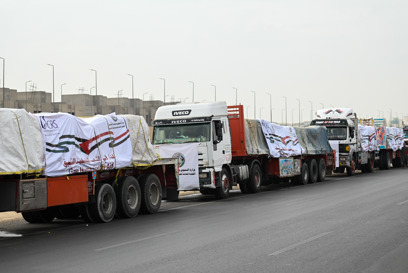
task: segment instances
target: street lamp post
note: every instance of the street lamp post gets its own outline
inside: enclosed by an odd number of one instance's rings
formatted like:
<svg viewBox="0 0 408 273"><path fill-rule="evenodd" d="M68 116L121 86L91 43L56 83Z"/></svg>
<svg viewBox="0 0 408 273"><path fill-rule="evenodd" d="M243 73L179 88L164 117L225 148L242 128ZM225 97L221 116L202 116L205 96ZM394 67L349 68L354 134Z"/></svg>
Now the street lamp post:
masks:
<svg viewBox="0 0 408 273"><path fill-rule="evenodd" d="M52 82L53 86L52 88L53 92L52 103L56 102L55 101L55 91L54 76L54 65L52 64L47 64L47 65L52 67Z"/></svg>
<svg viewBox="0 0 408 273"><path fill-rule="evenodd" d="M269 95L270 101L270 122L272 122L272 97L271 93L267 93L268 97Z"/></svg>
<svg viewBox="0 0 408 273"><path fill-rule="evenodd" d="M298 105L299 117L299 128L301 125L301 118L300 103L300 99L295 99L298 101Z"/></svg>
<svg viewBox="0 0 408 273"><path fill-rule="evenodd" d="M96 114L99 114L98 107L97 88L97 70L93 69L89 69L95 73L95 96L96 110Z"/></svg>
<svg viewBox="0 0 408 273"><path fill-rule="evenodd" d="M28 108L28 94L27 87L27 83L31 82L33 80L28 80L30 81L26 81L25 84L26 99L26 111Z"/></svg>
<svg viewBox="0 0 408 273"><path fill-rule="evenodd" d="M61 107L60 111L62 111L62 97L63 91L62 93L63 89L63 86L67 84L65 83L64 83L60 85L61 100L61 104L60 102Z"/></svg>
<svg viewBox="0 0 408 273"><path fill-rule="evenodd" d="M256 92L255 91L251 91L254 95L254 119L256 119Z"/></svg>
<svg viewBox="0 0 408 273"><path fill-rule="evenodd" d="M192 83L192 101L194 104L194 88L195 84L194 81L190 81L188 82Z"/></svg>
<svg viewBox="0 0 408 273"><path fill-rule="evenodd" d="M3 101L3 109L5 105L5 89L4 91L5 87L5 58L1 57L0 56L0 60L1 58L3 62L3 70L2 68L3 72L2 85Z"/></svg>
<svg viewBox="0 0 408 273"><path fill-rule="evenodd" d="M134 76L131 74L129 74L127 75L131 77L131 81L132 97L132 103L133 113L135 116L135 108L134 93Z"/></svg>
<svg viewBox="0 0 408 273"><path fill-rule="evenodd" d="M238 89L236 87L231 87L236 90L235 91L236 100L235 105L238 105L237 100L237 95Z"/></svg>
<svg viewBox="0 0 408 273"><path fill-rule="evenodd" d="M314 119L313 118L313 102L311 101L309 101L311 104L310 120Z"/></svg>
<svg viewBox="0 0 408 273"><path fill-rule="evenodd" d="M159 79L163 80L163 85L164 83L163 87L164 95L164 99L163 104L165 104L166 96L166 83L165 78L161 78Z"/></svg>
<svg viewBox="0 0 408 273"><path fill-rule="evenodd" d="M214 93L215 91L214 95L215 93L215 97L214 101L216 101L216 93L217 89L216 91L216 85L210 85L214 87Z"/></svg>
<svg viewBox="0 0 408 273"><path fill-rule="evenodd" d="M285 123L287 127L287 97L285 96L282 97L285 99Z"/></svg>
<svg viewBox="0 0 408 273"><path fill-rule="evenodd" d="M294 126L294 114L295 108L292 108L292 126Z"/></svg>

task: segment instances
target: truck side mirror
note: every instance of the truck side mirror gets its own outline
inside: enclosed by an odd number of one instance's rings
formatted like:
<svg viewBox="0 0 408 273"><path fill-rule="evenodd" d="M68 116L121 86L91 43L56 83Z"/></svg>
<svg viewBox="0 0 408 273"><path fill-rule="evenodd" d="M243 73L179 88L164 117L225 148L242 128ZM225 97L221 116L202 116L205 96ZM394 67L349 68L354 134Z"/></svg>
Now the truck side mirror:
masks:
<svg viewBox="0 0 408 273"><path fill-rule="evenodd" d="M355 129L352 127L350 127L350 137L353 138L354 138L355 133Z"/></svg>
<svg viewBox="0 0 408 273"><path fill-rule="evenodd" d="M222 129L222 125L221 121L215 120L217 121L213 121L213 126L214 124L213 131L213 144L216 144L222 141L223 140Z"/></svg>

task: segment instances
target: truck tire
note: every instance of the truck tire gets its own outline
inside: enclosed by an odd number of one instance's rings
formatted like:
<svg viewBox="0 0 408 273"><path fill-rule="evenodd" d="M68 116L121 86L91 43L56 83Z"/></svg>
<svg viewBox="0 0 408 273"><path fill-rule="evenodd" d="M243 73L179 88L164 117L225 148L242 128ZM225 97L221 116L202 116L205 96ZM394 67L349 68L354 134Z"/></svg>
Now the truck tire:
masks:
<svg viewBox="0 0 408 273"><path fill-rule="evenodd" d="M139 176L139 180L141 191L141 205L140 212L144 214L152 214L157 213L161 205L162 197L162 190L159 178L154 174L147 174L145 175Z"/></svg>
<svg viewBox="0 0 408 273"><path fill-rule="evenodd" d="M401 152L402 160L402 165L405 169L408 165L408 155L407 153L408 149L407 147L403 147Z"/></svg>
<svg viewBox="0 0 408 273"><path fill-rule="evenodd" d="M301 172L301 176L299 182L300 185L307 185L309 181L309 168L307 163L306 162L302 164Z"/></svg>
<svg viewBox="0 0 408 273"><path fill-rule="evenodd" d="M367 166L366 164L366 169L367 173L372 173L374 168L374 164L375 160L373 158L369 158L368 161Z"/></svg>
<svg viewBox="0 0 408 273"><path fill-rule="evenodd" d="M310 164L309 169L309 175L310 173L309 181L310 183L314 183L317 182L318 174L318 167L317 163L315 159L313 159L308 163Z"/></svg>
<svg viewBox="0 0 408 273"><path fill-rule="evenodd" d="M261 188L262 178L262 173L261 168L258 163L257 165L256 163L252 165L252 167L250 173L249 181L247 182L247 186L250 193L254 193L259 192Z"/></svg>
<svg viewBox="0 0 408 273"><path fill-rule="evenodd" d="M346 167L347 175L350 176L354 176L355 172L355 162L353 158L350 163L350 167Z"/></svg>
<svg viewBox="0 0 408 273"><path fill-rule="evenodd" d="M115 190L116 194L117 206L116 212L119 217L126 218L131 218L137 216L139 212L141 204L141 190L138 182L136 178L132 176L128 176L120 179Z"/></svg>
<svg viewBox="0 0 408 273"><path fill-rule="evenodd" d="M381 170L386 170L390 168L390 157L388 151L384 151L380 153L380 166L379 166Z"/></svg>
<svg viewBox="0 0 408 273"><path fill-rule="evenodd" d="M216 198L221 199L225 199L229 197L229 193L231 180L229 173L225 168L223 168L220 174L221 185L217 187L215 192Z"/></svg>
<svg viewBox="0 0 408 273"><path fill-rule="evenodd" d="M360 169L362 173L367 173L368 172L367 169L368 163L360 165Z"/></svg>
<svg viewBox="0 0 408 273"><path fill-rule="evenodd" d="M87 203L80 207L80 213L81 217L85 222L89 223L93 223L97 222L93 217L90 210L89 204Z"/></svg>
<svg viewBox="0 0 408 273"><path fill-rule="evenodd" d="M317 180L318 182L322 182L325 181L326 175L326 166L325 162L323 158L321 158L319 159L318 168L318 176Z"/></svg>
<svg viewBox="0 0 408 273"><path fill-rule="evenodd" d="M106 223L112 221L115 215L117 205L115 192L112 186L108 183L104 183L96 186L96 202L89 204L89 210L92 218L97 222Z"/></svg>

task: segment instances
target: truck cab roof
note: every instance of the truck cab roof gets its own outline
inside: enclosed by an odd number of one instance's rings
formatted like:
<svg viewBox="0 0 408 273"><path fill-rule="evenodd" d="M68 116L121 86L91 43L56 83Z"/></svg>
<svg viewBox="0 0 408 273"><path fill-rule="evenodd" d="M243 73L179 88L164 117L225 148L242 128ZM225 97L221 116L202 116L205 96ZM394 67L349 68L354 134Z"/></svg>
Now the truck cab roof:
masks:
<svg viewBox="0 0 408 273"><path fill-rule="evenodd" d="M159 107L157 111L156 110L155 120L163 120L171 118L172 119L189 119L202 117L223 116L227 116L228 114L227 106L226 102L214 102L210 103L190 104L180 104L164 106Z"/></svg>

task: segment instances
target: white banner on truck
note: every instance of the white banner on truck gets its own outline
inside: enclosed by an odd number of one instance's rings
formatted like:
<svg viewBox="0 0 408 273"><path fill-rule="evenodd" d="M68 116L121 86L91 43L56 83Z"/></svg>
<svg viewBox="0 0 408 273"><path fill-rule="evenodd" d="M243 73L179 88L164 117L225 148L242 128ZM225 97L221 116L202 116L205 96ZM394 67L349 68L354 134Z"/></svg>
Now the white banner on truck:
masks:
<svg viewBox="0 0 408 273"><path fill-rule="evenodd" d="M198 165L198 143L190 143L186 144L179 144L159 145L159 153L161 157L166 158L179 158L179 190L194 190L199 189L199 185L198 172L199 172Z"/></svg>
<svg viewBox="0 0 408 273"><path fill-rule="evenodd" d="M335 150L336 160L336 168L340 167L339 166L339 141L337 140L329 140L330 145L333 150L334 152Z"/></svg>
<svg viewBox="0 0 408 273"><path fill-rule="evenodd" d="M282 157L288 157L300 155L306 152L299 143L296 133L295 129L293 127L285 126L281 126L270 122L265 120L259 119L259 121L261 124L264 135L269 148L269 152L271 156L275 158Z"/></svg>
<svg viewBox="0 0 408 273"><path fill-rule="evenodd" d="M60 113L53 114L49 113L42 113L36 115L39 120L42 131L45 151L45 174L48 176L58 176L84 172L89 172L104 169L116 169L129 166L131 162L131 151L132 151L127 123L125 119L113 115L99 116L84 120L68 114Z"/></svg>
<svg viewBox="0 0 408 273"><path fill-rule="evenodd" d="M377 151L378 149L376 133L376 129L372 126L368 126L358 125L358 129L361 137L361 147L363 151Z"/></svg>

